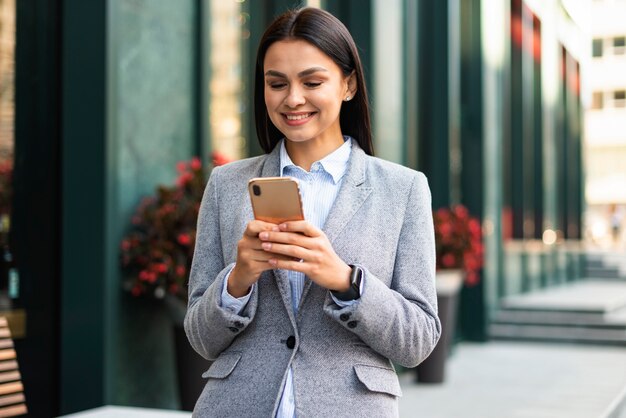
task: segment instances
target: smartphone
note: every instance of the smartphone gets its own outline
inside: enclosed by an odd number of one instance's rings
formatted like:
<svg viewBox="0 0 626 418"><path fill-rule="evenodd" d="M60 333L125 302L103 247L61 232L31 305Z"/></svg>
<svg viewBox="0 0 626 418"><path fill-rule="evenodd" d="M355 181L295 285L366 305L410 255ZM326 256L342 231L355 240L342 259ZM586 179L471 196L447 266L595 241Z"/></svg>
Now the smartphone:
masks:
<svg viewBox="0 0 626 418"><path fill-rule="evenodd" d="M266 177L249 179L248 188L255 219L277 224L288 221L304 220L303 208L297 179L289 177Z"/></svg>

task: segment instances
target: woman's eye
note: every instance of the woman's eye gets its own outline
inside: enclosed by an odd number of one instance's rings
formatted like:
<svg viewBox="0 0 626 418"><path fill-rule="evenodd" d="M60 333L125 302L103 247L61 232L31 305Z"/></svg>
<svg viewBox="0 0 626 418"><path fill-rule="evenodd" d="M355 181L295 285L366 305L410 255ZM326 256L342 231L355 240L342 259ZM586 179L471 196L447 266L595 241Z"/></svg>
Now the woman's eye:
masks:
<svg viewBox="0 0 626 418"><path fill-rule="evenodd" d="M313 88L318 87L323 83L319 82L307 82L305 83L304 83L306 87Z"/></svg>
<svg viewBox="0 0 626 418"><path fill-rule="evenodd" d="M278 90L284 88L286 85L286 83L269 83L270 88Z"/></svg>

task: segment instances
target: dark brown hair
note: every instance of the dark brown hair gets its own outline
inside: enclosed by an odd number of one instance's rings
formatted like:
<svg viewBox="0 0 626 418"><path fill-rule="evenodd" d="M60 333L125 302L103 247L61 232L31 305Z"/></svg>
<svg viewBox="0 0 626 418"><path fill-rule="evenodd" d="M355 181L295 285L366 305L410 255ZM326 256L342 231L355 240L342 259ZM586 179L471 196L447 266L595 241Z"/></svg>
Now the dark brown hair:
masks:
<svg viewBox="0 0 626 418"><path fill-rule="evenodd" d="M340 123L342 134L352 136L367 154L374 155L372 142L368 100L363 70L355 42L344 24L331 14L323 10L315 8L304 8L289 11L276 18L264 33L258 48L256 62L254 96L255 121L258 139L261 147L268 154L284 136L270 120L264 98L264 61L267 50L275 42L288 39L298 39L303 40L317 47L334 61L346 76L355 73L357 89L354 99L342 103L340 114Z"/></svg>

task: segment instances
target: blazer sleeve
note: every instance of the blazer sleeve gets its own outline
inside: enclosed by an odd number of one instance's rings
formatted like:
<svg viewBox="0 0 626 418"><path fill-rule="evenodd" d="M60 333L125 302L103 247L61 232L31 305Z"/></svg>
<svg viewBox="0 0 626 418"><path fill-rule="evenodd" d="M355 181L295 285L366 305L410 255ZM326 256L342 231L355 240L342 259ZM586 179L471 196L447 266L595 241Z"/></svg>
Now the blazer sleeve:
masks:
<svg viewBox="0 0 626 418"><path fill-rule="evenodd" d="M441 334L441 326L437 313L437 303L435 285L435 271L436 261L434 231L431 204L431 197L426 178L422 173L417 173L413 181L397 246L396 256L391 286L389 287L364 266L360 266L365 272L364 287L361 297L352 305L343 308L334 303L328 294L324 306L325 313L339 323L346 329L356 334L374 350L396 363L406 367L414 367L426 358L434 348Z"/></svg>
<svg viewBox="0 0 626 418"><path fill-rule="evenodd" d="M250 299L242 311L238 314L221 305L221 294L224 282L234 263L225 266L220 233L219 180L220 166L213 170L204 192L198 217L196 241L189 281L189 300L184 325L187 336L193 348L206 359L212 360L217 358L248 325L254 318L258 301L257 285L253 287Z"/></svg>

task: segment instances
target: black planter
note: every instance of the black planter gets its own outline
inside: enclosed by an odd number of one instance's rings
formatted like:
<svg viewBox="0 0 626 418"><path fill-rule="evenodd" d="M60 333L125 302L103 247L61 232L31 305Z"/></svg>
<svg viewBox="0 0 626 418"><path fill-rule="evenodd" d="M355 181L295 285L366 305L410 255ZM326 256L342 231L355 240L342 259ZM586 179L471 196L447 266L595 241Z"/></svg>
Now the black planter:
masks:
<svg viewBox="0 0 626 418"><path fill-rule="evenodd" d="M459 288L457 291L447 292L438 292L437 300L438 302L438 314L442 327L442 334L439 341L429 357L416 367L417 381L421 383L443 383L445 376L445 365L454 334L456 326L457 309L459 296Z"/></svg>
<svg viewBox="0 0 626 418"><path fill-rule="evenodd" d="M203 390L206 381L200 376L210 367L211 362L205 359L195 352L191 346L185 334L182 324L174 324L174 331L175 348L179 395L182 410L192 411L198 398Z"/></svg>

